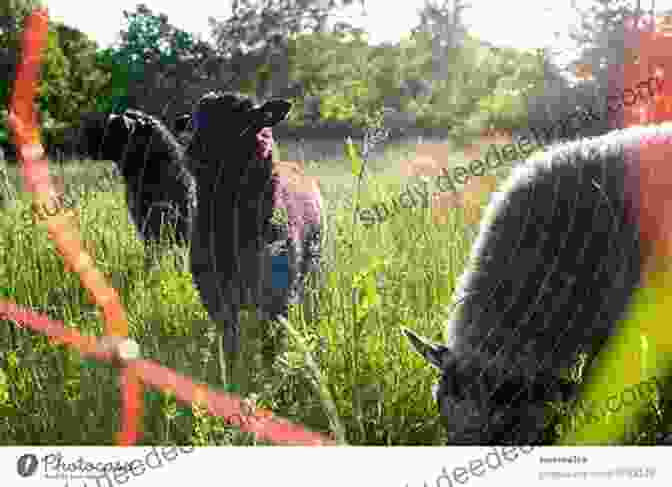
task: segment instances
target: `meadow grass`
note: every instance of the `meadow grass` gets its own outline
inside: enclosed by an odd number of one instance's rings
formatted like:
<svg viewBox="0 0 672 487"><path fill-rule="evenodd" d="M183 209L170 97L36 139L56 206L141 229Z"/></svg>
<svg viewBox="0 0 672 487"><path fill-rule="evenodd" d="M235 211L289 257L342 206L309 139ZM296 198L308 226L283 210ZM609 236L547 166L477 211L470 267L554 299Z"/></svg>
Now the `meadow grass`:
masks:
<svg viewBox="0 0 672 487"><path fill-rule="evenodd" d="M319 290L320 319L306 324L300 309L292 309L289 320L296 335L290 335L287 353L279 355L272 377L262 371L257 383L269 384L269 388L260 387L257 404L317 431L328 432L334 428L334 415L345 431L347 442L353 445L445 445L431 388L438 375L409 347L399 331L402 325L441 342L456 280L464 268L473 237L458 207L443 225L432 224L431 209L410 208L367 230L352 217L356 202L361 208L398 193L404 183L396 168L409 151L398 146L373 162L358 196L349 161L343 158L306 165L308 173L318 176L328 205L329 231L325 260L325 285ZM112 190L83 193L79 203L83 236L98 265L118 290L128 313L130 336L139 343L144 355L197 380L216 384L214 328L193 287L190 273L165 255L156 271L144 271L144 249L128 219L122 185L106 164L74 161L52 171L61 170L68 190L79 185L90 187L101 178L111 178ZM51 345L44 337L0 320L0 444L112 445L120 423L117 373L111 366L85 361L67 347ZM66 272L45 231L23 217L28 198L23 193L14 206L1 211L0 281L5 297L87 333L100 335L103 329L102 315L89 301L76 275ZM170 395L154 391L145 393L144 435L140 444L253 445L257 440L196 408L183 407ZM649 444L665 418L658 409L632 442ZM248 315L243 323L243 344L260 338L253 320ZM247 355L252 370L258 370L254 344ZM10 180L17 181L15 170L10 168ZM320 372L316 388L315 368Z"/></svg>

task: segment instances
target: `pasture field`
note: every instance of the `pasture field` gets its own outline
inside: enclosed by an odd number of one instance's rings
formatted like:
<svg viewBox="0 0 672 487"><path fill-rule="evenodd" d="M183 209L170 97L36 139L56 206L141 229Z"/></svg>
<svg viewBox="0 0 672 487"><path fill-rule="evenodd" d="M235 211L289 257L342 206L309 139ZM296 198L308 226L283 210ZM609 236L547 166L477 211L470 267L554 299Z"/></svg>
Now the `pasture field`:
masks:
<svg viewBox="0 0 672 487"><path fill-rule="evenodd" d="M474 234L461 209L444 209L445 224L433 224L431 209L410 208L367 230L354 218L353 205L358 197L357 180L343 155L306 163L307 172L318 177L328 205L328 245L325 252L326 284L320 291L321 315L317 322L306 324L299 309L293 309L290 318L320 369L322 387L332 398L351 445L445 445L431 388L437 376L407 344L399 329L402 325L441 341L455 283L465 264ZM192 284L189 268L167 254L156 270L144 271L144 249L129 221L121 182L110 171L111 164L71 161L64 165L50 164L55 174L62 172L67 192L80 185L90 189L99 178L111 178L115 184L112 191L86 192L79 201L82 234L98 266L114 283L128 312L131 337L141 344L142 354L197 380L216 384L214 330ZM81 360L78 354L6 321L0 321L0 445L112 445L120 422L117 374L110 366ZM88 300L76 274L66 272L44 229L26 219L27 195L20 193L20 199L0 211L0 290L6 297L87 333L101 335L102 316ZM253 445L254 438L197 409L181 406L170 395L146 391L143 445ZM290 336L287 355L278 358L272 377L260 376L257 404L317 431L330 432L330 422L320 397L311 384L311 369L307 367L303 351ZM398 194L407 182L407 163L416 148L404 144L389 148L371 161L358 195L361 208ZM652 407L641 427L633 430L628 443L653 444L672 422L669 396L651 398ZM243 344L253 343L247 354L252 370L259 370L256 353L259 337L253 319L243 320ZM297 147L280 146L280 158L297 159ZM466 154L454 153L455 164L467 162ZM11 182L19 185L15 167L9 168Z"/></svg>

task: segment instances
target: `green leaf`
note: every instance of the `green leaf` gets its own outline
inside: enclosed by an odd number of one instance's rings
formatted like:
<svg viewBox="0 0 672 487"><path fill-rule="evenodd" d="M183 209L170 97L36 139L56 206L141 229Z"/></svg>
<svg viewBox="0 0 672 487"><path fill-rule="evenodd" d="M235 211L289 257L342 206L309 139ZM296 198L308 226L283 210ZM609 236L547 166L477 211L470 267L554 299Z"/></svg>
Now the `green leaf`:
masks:
<svg viewBox="0 0 672 487"><path fill-rule="evenodd" d="M0 404L8 402L9 398L9 383L6 374L3 369L0 368Z"/></svg>
<svg viewBox="0 0 672 487"><path fill-rule="evenodd" d="M356 317L357 321L361 321L366 318L372 309L379 304L380 300L377 290L375 278L371 273L367 273L364 277L359 288L360 292L360 299L357 311L357 315Z"/></svg>
<svg viewBox="0 0 672 487"><path fill-rule="evenodd" d="M10 370L16 370L19 362L17 353L16 351L12 351L7 353L6 358L7 364Z"/></svg>
<svg viewBox="0 0 672 487"><path fill-rule="evenodd" d="M152 390L147 390L145 394L146 402L149 403L162 400L161 399L161 395L159 392Z"/></svg>
<svg viewBox="0 0 672 487"><path fill-rule="evenodd" d="M353 176L358 177L361 173L363 166L363 162L359 154L356 146L353 142L351 138L347 138L345 144L345 151L346 157L350 160L351 164L351 169Z"/></svg>
<svg viewBox="0 0 672 487"><path fill-rule="evenodd" d="M365 292L367 303L371 306L378 306L381 301L380 295L378 294L376 278L372 272L367 274L365 281Z"/></svg>
<svg viewBox="0 0 672 487"><path fill-rule="evenodd" d="M81 360L80 366L84 369L94 369L98 367L99 365L97 361L93 360Z"/></svg>
<svg viewBox="0 0 672 487"><path fill-rule="evenodd" d="M174 417L193 417L193 411L191 407L178 407Z"/></svg>
<svg viewBox="0 0 672 487"><path fill-rule="evenodd" d="M381 301L377 288L377 284L375 274L375 268L369 268L368 270L359 272L354 276L353 282L353 286L357 291L358 296L356 310L356 319L359 323L367 317L371 309L379 305Z"/></svg>

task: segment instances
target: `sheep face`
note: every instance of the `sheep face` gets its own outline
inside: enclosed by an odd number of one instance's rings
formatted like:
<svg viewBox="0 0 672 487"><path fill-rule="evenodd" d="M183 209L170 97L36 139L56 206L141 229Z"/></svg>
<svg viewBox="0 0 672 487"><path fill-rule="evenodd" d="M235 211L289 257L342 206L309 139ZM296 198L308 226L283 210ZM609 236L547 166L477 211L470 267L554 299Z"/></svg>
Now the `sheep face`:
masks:
<svg viewBox="0 0 672 487"><path fill-rule="evenodd" d="M138 168L129 167L130 163L137 164L137 158L145 160L154 132L151 125L152 121L143 114L132 110L126 110L122 115L111 114L108 119L107 134L103 148L103 154L105 158L116 162L123 174Z"/></svg>
<svg viewBox="0 0 672 487"><path fill-rule="evenodd" d="M282 100L271 100L257 108L249 99L231 94L207 93L200 101L192 119L195 133L191 148L195 151L198 159L203 162L222 160L219 154L230 154L238 160L250 161L256 159L267 160L271 158L273 141L271 128L286 117L291 107L289 102Z"/></svg>
<svg viewBox="0 0 672 487"><path fill-rule="evenodd" d="M579 384L562 380L581 356L587 371L609 338L615 333L642 278L643 265L651 251L641 235L645 218L660 213L645 202L654 184L638 190L649 175L659 170L666 158L672 126L631 128L600 137L558 145L517 167L503 187L491 199L454 296L455 310L446 326L447 346L436 346L411 333L406 333L414 349L443 374L436 397L452 444L543 443L553 440L552 432L544 427L544 403L565 400L578 392Z"/></svg>
<svg viewBox="0 0 672 487"><path fill-rule="evenodd" d="M132 110L127 110L122 114L111 114L106 119L96 118L84 123L80 139L80 152L84 155L104 160L116 161L122 170L126 160L138 147L146 147L152 134L149 126L149 122L142 113Z"/></svg>
<svg viewBox="0 0 672 487"><path fill-rule="evenodd" d="M468 377L458 365L458 361L456 357L448 347L430 342L407 329L402 330L413 347L428 363L439 370L442 375L438 385L434 387L434 395L438 405L442 422L448 436L448 444L465 444L470 445L488 443L489 435L485 433L492 421L492 413L489 401L479 397L483 391L476 387L465 387L465 385L474 385L476 375Z"/></svg>
<svg viewBox="0 0 672 487"><path fill-rule="evenodd" d="M440 381L434 388L434 397L439 408L442 424L447 434L448 445L537 444L545 440L544 435L549 434L546 402L572 397L575 392L571 383L551 377L540 378L533 384L525 385L513 378L494 377L487 373L487 369L476 365L477 361L461 359L447 346L432 343L404 327L403 332L416 352L441 373Z"/></svg>

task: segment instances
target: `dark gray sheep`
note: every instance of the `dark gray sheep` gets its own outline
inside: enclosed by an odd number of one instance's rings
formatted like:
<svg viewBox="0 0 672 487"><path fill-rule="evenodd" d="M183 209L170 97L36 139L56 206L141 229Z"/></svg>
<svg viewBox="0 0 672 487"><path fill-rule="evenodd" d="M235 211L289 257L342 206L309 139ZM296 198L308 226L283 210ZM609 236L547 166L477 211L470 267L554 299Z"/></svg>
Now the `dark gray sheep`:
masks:
<svg viewBox="0 0 672 487"><path fill-rule="evenodd" d="M549 442L549 414L543 401L572 398L578 391L575 383L561 380L561 371L576 364L578 352L587 353L589 371L592 360L615 330L640 282L643 263L651 250L639 234L656 214L645 192L640 194L640 181L660 185L660 164L670 164L672 125L630 128L598 137L559 145L516 168L503 189L495 194L486 212L466 270L457 288L455 313L448 324L447 345L435 345L406 329L402 330L416 350L442 373L436 397L450 444L535 444ZM652 175L658 163L657 181Z"/></svg>
<svg viewBox="0 0 672 487"><path fill-rule="evenodd" d="M140 238L148 244L157 242L161 235L162 226L168 224L175 228L176 243L186 245L189 241L197 200L196 185L194 179L184 165L184 148L159 120L138 110L129 109L120 114L89 117L82 125L80 154L113 161L120 172L126 184L128 210Z"/></svg>
<svg viewBox="0 0 672 487"><path fill-rule="evenodd" d="M212 320L221 327L220 346L220 367L225 381L224 347L229 356L232 369L236 370L240 356L240 335L239 310L244 306L254 305L261 320L268 321L280 316L287 318L288 305L298 303L313 304L306 289L306 277L319 271L321 247L323 202L317 182L304 174L297 164L272 162L272 127L285 118L291 107L290 103L283 100L272 100L258 107L250 99L236 94L208 93L198 102L193 118L194 132L192 142L187 151L190 167L198 183L200 204L195 221L191 252L191 266L195 284Z"/></svg>

